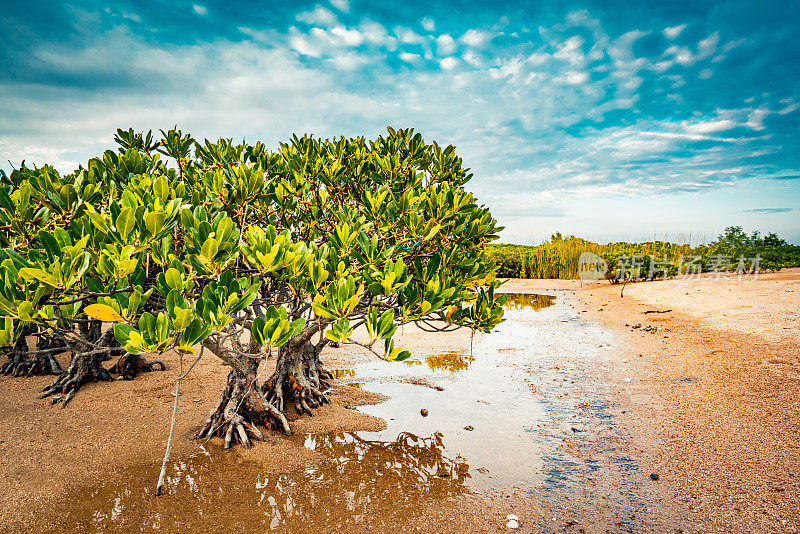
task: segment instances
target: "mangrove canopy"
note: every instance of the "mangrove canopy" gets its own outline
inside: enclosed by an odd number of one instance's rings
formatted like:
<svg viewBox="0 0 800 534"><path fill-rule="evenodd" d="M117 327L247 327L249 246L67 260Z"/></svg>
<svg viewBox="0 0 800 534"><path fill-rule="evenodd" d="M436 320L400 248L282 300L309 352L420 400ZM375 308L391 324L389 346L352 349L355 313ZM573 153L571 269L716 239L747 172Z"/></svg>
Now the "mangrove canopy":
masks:
<svg viewBox="0 0 800 534"><path fill-rule="evenodd" d="M1 372L14 375L53 374L56 378L41 394L65 406L84 384L166 367L156 358L169 349L194 358L211 352L231 368L218 403L197 436L224 436L226 446L262 437L259 426L291 432L284 413L288 406L308 415L325 401L330 374L320 365L319 352L326 343L360 343L387 360L401 360L410 356L392 340L398 326L412 321L434 330L462 327L488 332L502 320L502 298L494 294L496 268L485 254L485 244L497 237L498 224L464 187L471 176L452 147L426 143L418 132L390 129L372 142L359 137L324 140L295 136L272 152L263 144L199 141L174 129L154 138L152 132L116 131L117 150L108 150L71 173L62 175L51 166L22 166L0 176L0 344L8 356ZM276 371L266 380L258 380L259 365L275 352ZM70 357L65 370L55 357L61 353ZM351 336L359 326L367 333L355 340Z"/></svg>

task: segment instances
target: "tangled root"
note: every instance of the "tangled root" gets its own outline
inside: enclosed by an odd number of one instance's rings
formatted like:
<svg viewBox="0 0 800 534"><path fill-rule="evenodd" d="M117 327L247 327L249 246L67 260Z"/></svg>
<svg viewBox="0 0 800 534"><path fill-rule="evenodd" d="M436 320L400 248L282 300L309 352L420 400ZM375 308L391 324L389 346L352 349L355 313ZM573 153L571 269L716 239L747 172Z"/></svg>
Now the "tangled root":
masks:
<svg viewBox="0 0 800 534"><path fill-rule="evenodd" d="M162 371L167 370L164 362L160 360L156 360L149 362L140 355L124 353L109 370L110 373L119 374L124 380L131 380L141 373L145 372L149 372L157 370Z"/></svg>
<svg viewBox="0 0 800 534"><path fill-rule="evenodd" d="M250 448L252 444L251 440L263 440L264 436L255 425L261 424L269 428L282 430L287 435L291 435L290 427L284 415L272 404L266 400L253 373L240 377L232 370L229 374L225 387L209 417L196 435L195 439L209 438L215 436L224 437L224 445L226 449L237 443L241 444L246 448Z"/></svg>
<svg viewBox="0 0 800 534"><path fill-rule="evenodd" d="M38 397L42 399L52 396L52 404L62 403L62 408L66 406L78 390L84 385L90 382L107 381L113 380L111 376L102 366L97 355L90 355L76 354L73 358L69 368L52 384L44 388L43 393Z"/></svg>

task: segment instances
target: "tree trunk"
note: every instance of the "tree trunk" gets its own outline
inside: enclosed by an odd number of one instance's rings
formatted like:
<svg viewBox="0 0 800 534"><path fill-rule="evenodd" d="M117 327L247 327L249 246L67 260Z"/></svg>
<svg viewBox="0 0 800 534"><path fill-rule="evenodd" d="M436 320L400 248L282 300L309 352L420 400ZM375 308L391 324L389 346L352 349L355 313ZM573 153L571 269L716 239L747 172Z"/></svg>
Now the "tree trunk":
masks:
<svg viewBox="0 0 800 534"><path fill-rule="evenodd" d="M8 353L9 360L0 367L0 374L11 375L15 377L24 376L56 374L60 374L64 371L54 356L60 347L57 340L44 336L36 336L36 346L34 352L30 352L27 343L27 337L35 333L35 327L31 325L26 325L15 343ZM15 334L20 322L15 321ZM62 350L67 351L66 346Z"/></svg>
<svg viewBox="0 0 800 534"><path fill-rule="evenodd" d="M248 449L251 445L251 439L262 440L264 435L254 425L262 425L268 428L282 430L288 435L292 434L288 422L282 413L265 398L257 378L258 358L234 361L223 391L208 419L197 434L194 439L209 438L215 436L225 437L224 447L228 448L236 443L240 443Z"/></svg>
<svg viewBox="0 0 800 534"><path fill-rule="evenodd" d="M320 350L309 341L298 346L289 343L280 349L275 372L263 387L266 397L278 410L283 411L285 406L289 403L293 403L299 414L306 413L313 416L312 409L317 408L328 401L324 393L330 385L325 381L334 377L322 367L318 357Z"/></svg>

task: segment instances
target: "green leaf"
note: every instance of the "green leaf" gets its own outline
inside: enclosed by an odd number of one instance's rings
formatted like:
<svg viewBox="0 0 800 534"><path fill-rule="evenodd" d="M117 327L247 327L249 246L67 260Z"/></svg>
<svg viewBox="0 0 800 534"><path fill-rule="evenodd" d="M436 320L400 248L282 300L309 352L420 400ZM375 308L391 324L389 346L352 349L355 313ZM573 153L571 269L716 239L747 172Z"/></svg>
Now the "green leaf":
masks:
<svg viewBox="0 0 800 534"><path fill-rule="evenodd" d="M35 313L32 303L28 301L22 301L18 306L18 316L22 321L27 322L31 321Z"/></svg>
<svg viewBox="0 0 800 534"><path fill-rule="evenodd" d="M123 346L129 341L130 337L130 333L135 330L132 326L126 323L118 323L114 325L114 334L117 341Z"/></svg>
<svg viewBox="0 0 800 534"><path fill-rule="evenodd" d="M117 264L117 278L123 278L134 272L137 266L138 262L135 258L119 261Z"/></svg>
<svg viewBox="0 0 800 534"><path fill-rule="evenodd" d="M27 281L36 280L49 286L56 288L62 286L56 277L44 270L35 268L23 268L19 270L20 276Z"/></svg>
<svg viewBox="0 0 800 534"><path fill-rule="evenodd" d="M311 305L313 311L319 316L328 319L334 319L337 317L333 313L321 304L317 302L312 302Z"/></svg>
<svg viewBox="0 0 800 534"><path fill-rule="evenodd" d="M156 318L150 312L146 312L141 315L138 325L140 333L146 338L150 340L154 340L157 339L156 324Z"/></svg>
<svg viewBox="0 0 800 534"><path fill-rule="evenodd" d="M179 292L183 292L183 279L180 273L177 269L173 268L169 268L164 274L166 283L170 288L178 291Z"/></svg>
<svg viewBox="0 0 800 534"><path fill-rule="evenodd" d="M165 212L150 212L145 217L145 225L149 232L154 236L158 234L163 228L165 223L166 217Z"/></svg>
<svg viewBox="0 0 800 534"><path fill-rule="evenodd" d="M205 324L199 319L195 318L184 331L183 335L181 339L181 344L187 346L191 346L202 342L210 335L213 329L210 324Z"/></svg>
<svg viewBox="0 0 800 534"><path fill-rule="evenodd" d="M212 261L217 254L219 247L217 240L214 238L208 238L203 244L201 248L201 256L205 258L208 262Z"/></svg>
<svg viewBox="0 0 800 534"><path fill-rule="evenodd" d="M160 176L160 177L156 179L153 185L153 190L155 194L160 200L165 201L169 193L169 186L167 180L164 176Z"/></svg>
<svg viewBox="0 0 800 534"><path fill-rule="evenodd" d="M48 256L50 263L61 256L61 248L55 238L48 232L42 229L38 234L38 239Z"/></svg>
<svg viewBox="0 0 800 534"><path fill-rule="evenodd" d="M130 208L125 208L120 213L116 220L116 224L115 225L117 230L123 238L126 238L132 231L135 225L135 211Z"/></svg>
<svg viewBox="0 0 800 534"><path fill-rule="evenodd" d="M257 343L262 346L265 346L264 332L263 332L265 325L265 320L261 317L257 317L253 319L251 330L251 334Z"/></svg>
<svg viewBox="0 0 800 534"><path fill-rule="evenodd" d="M427 314L427 313L431 308L431 303L426 300L424 300L421 305L422 315Z"/></svg>
<svg viewBox="0 0 800 534"><path fill-rule="evenodd" d="M177 314L176 312L176 317L173 321L174 328L177 332L181 332L185 330L189 325L193 319L193 314L191 310L187 309L181 309Z"/></svg>
<svg viewBox="0 0 800 534"><path fill-rule="evenodd" d="M103 234L109 234L110 229L106 220L101 214L95 212L91 212L87 214L92 221L95 228L99 229Z"/></svg>

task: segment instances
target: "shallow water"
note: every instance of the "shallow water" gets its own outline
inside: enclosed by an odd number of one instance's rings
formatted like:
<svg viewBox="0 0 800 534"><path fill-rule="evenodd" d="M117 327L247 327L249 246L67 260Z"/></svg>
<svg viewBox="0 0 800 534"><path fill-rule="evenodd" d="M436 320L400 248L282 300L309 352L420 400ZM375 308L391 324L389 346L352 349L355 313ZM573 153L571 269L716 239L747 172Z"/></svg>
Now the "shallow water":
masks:
<svg viewBox="0 0 800 534"><path fill-rule="evenodd" d="M464 459L470 468L466 486L474 490L493 488L531 487L542 482L542 455L535 435L530 433L530 425L546 418L538 397L522 379L527 376L522 364L537 334L531 332L526 319L537 311L553 305L553 296L517 295L507 303L506 320L493 333L476 343L472 351L450 351L408 361L403 364L374 360L355 366L348 377L365 389L387 395L390 399L380 404L358 407L359 411L385 419L388 427L381 432L358 432L350 435L376 442L390 443L399 433L408 432L421 436L440 435L445 456ZM427 416L420 415L423 409L427 410ZM311 435L307 444L318 436Z"/></svg>
<svg viewBox="0 0 800 534"><path fill-rule="evenodd" d="M420 357L407 363L372 361L334 373L344 382L392 397L384 403L361 407L357 410L386 419L388 428L380 432L340 432L292 437L328 459L320 465L280 474L265 474L256 462L242 461L235 451L200 450L197 454L176 460L171 467L164 497L154 499L151 485L160 464L141 465L127 471L123 477L84 491L71 501L64 526L93 531L207 530L208 525L226 524L235 530L274 529L338 531L365 525L378 530L403 524L429 502L492 489L524 488L566 517L583 507L591 511L600 503L616 517L615 529L636 529L648 505L637 463L621 449L614 404L609 401L608 385L592 371L606 365L614 339L604 330L581 319L573 308L574 296L560 291L558 297L521 294L508 299L505 322L467 351L451 351ZM564 445L577 438L593 444L597 450L591 455L573 452ZM546 522L539 527L546 532L552 525Z"/></svg>
<svg viewBox="0 0 800 534"><path fill-rule="evenodd" d="M54 531L117 532L144 531L245 532L276 529L304 532L314 529L322 532L341 531L367 522L376 528L403 523L428 500L451 498L465 493L468 466L462 461L444 457L440 437L422 438L406 433L389 442L374 442L343 432L309 438L306 443L331 459L316 467L265 475L257 462L241 460L235 451L223 451L216 447L175 461L171 467L162 497L154 498L153 479L161 463L143 464L127 470L122 479L104 483L72 499L61 524L54 525Z"/></svg>

